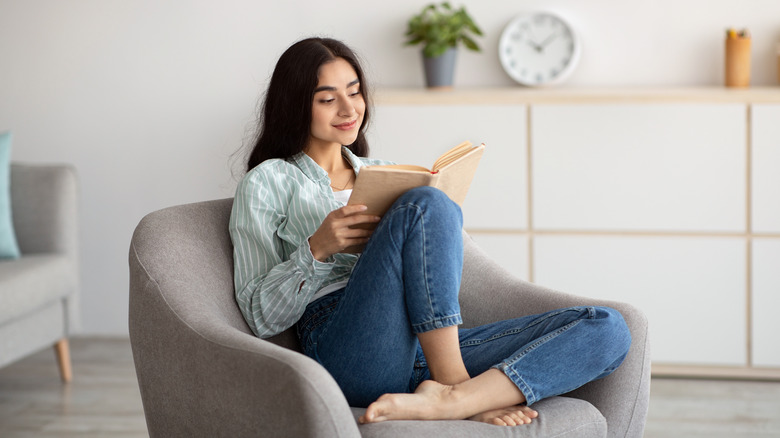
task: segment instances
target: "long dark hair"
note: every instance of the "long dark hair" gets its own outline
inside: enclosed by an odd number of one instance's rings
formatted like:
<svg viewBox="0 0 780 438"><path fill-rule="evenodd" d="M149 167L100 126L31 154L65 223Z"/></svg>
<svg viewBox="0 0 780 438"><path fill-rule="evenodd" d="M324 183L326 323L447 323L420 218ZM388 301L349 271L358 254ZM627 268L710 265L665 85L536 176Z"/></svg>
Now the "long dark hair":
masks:
<svg viewBox="0 0 780 438"><path fill-rule="evenodd" d="M255 144L248 158L247 172L267 159L290 157L304 150L309 139L312 117L312 108L314 91L317 86L319 69L322 65L340 58L346 60L354 69L360 82L360 92L366 104L366 108L356 141L347 147L358 156L368 156L369 148L363 129L368 125L370 108L368 86L356 55L351 49L341 42L330 38L308 38L294 44L285 51L277 62L265 95Z"/></svg>

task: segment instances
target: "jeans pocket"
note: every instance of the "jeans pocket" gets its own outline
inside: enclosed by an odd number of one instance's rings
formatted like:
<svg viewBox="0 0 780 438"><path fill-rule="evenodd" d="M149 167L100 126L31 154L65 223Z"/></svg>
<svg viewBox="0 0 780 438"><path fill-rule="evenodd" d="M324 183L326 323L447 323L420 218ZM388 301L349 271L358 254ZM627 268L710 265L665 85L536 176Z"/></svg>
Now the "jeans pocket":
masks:
<svg viewBox="0 0 780 438"><path fill-rule="evenodd" d="M318 335L325 326L330 317L335 310L344 292L343 288L320 298L309 304L298 322L296 328L300 344L303 351L307 356L314 358L314 351L317 341Z"/></svg>

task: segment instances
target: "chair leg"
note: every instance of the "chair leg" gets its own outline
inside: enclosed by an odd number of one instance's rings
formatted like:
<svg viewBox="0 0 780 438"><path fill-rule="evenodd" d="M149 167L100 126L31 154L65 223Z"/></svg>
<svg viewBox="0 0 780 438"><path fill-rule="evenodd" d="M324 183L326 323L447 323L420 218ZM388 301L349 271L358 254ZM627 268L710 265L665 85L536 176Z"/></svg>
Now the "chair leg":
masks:
<svg viewBox="0 0 780 438"><path fill-rule="evenodd" d="M56 354L61 377L62 381L65 383L71 382L72 378L72 372L68 338L62 338L54 346Z"/></svg>

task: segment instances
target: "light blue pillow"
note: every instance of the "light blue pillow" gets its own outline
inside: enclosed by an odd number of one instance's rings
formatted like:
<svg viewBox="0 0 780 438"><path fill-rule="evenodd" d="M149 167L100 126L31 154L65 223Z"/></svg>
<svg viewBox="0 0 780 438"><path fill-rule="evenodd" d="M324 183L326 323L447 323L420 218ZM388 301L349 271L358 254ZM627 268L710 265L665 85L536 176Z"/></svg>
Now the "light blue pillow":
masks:
<svg viewBox="0 0 780 438"><path fill-rule="evenodd" d="M20 257L20 252L15 235L11 208L10 179L10 162L11 132L0 132L0 259L15 259Z"/></svg>

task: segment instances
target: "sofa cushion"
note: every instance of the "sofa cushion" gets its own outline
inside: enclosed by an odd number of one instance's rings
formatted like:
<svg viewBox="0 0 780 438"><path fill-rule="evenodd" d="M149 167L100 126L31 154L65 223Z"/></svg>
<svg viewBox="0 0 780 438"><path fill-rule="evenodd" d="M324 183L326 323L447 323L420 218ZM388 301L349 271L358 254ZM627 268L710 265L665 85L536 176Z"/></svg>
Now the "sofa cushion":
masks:
<svg viewBox="0 0 780 438"><path fill-rule="evenodd" d="M59 255L27 255L15 260L0 260L0 324L38 309L56 300L61 299L75 291L76 283L72 263L67 257Z"/></svg>
<svg viewBox="0 0 780 438"><path fill-rule="evenodd" d="M0 259L14 259L20 256L19 248L17 243L13 226L13 219L11 207L10 182L10 159L11 137L10 132L0 132Z"/></svg>
<svg viewBox="0 0 780 438"><path fill-rule="evenodd" d="M540 414L530 425L514 426L498 426L470 421L390 421L358 426L363 438L388 438L393 437L416 438L428 438L436 436L445 436L453 438L482 437L499 437L540 438L544 437L573 438L607 437L607 423L605 418L593 405L583 400L565 397L551 397L535 403L532 407ZM361 408L351 408L356 421L366 410Z"/></svg>

